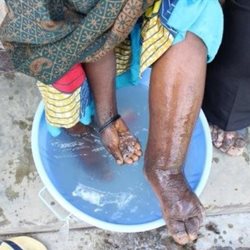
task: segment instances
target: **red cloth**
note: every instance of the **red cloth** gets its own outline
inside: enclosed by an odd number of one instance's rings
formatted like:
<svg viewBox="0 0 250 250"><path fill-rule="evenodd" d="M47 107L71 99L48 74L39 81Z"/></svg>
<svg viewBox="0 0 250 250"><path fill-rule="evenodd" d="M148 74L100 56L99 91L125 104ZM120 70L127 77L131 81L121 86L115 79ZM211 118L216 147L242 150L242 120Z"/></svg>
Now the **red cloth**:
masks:
<svg viewBox="0 0 250 250"><path fill-rule="evenodd" d="M72 93L73 92L83 84L86 79L86 76L81 64L76 64L66 73L58 80L52 84L53 87L62 92L68 93Z"/></svg>

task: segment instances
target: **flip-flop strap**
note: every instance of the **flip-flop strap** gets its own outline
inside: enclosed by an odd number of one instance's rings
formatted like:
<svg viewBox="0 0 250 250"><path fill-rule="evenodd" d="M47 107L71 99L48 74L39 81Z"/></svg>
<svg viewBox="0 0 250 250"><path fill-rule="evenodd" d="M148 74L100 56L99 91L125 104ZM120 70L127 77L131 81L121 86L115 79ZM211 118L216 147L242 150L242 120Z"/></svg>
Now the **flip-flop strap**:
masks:
<svg viewBox="0 0 250 250"><path fill-rule="evenodd" d="M2 241L7 244L13 248L13 250L24 250L21 248L15 243L11 241L7 240L4 240L6 241Z"/></svg>
<svg viewBox="0 0 250 250"><path fill-rule="evenodd" d="M102 125L98 130L99 133L101 133L112 123L117 120L121 117L119 114L117 114L113 116Z"/></svg>

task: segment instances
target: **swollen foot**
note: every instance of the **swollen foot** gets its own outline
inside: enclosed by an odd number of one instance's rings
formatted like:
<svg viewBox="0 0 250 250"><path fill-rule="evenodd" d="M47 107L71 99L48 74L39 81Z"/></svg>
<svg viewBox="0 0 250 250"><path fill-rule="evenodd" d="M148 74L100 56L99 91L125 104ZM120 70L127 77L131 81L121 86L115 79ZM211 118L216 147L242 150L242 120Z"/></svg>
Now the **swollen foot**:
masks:
<svg viewBox="0 0 250 250"><path fill-rule="evenodd" d="M198 235L199 228L202 222L203 216L203 208L199 200L193 192L189 188L186 182L182 173L176 169L162 170L164 169L155 169L151 167L145 167L146 175L161 204L163 214L169 233L178 244L183 245L190 243L196 239L197 239Z"/></svg>
<svg viewBox="0 0 250 250"><path fill-rule="evenodd" d="M103 130L101 134L101 137L103 144L116 160L118 164L131 164L135 162L139 159L142 154L141 147L138 141L130 132L128 128L122 119L120 118L112 123L112 124Z"/></svg>

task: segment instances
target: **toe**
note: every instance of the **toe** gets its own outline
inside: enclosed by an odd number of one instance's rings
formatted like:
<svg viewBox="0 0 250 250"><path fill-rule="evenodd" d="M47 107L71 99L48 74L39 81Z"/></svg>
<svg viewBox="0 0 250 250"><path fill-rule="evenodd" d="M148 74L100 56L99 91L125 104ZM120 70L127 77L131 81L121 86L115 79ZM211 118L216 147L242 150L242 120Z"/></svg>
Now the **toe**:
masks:
<svg viewBox="0 0 250 250"><path fill-rule="evenodd" d="M246 148L246 143L247 145L246 139L242 138L236 138L234 145L232 147L231 146L227 152L228 155L234 156L238 156L242 155Z"/></svg>
<svg viewBox="0 0 250 250"><path fill-rule="evenodd" d="M221 147L223 142L224 136L224 131L218 128L217 131L217 135L216 140L214 137L213 143L216 148L217 148Z"/></svg>
<svg viewBox="0 0 250 250"><path fill-rule="evenodd" d="M139 151L140 149L141 151L141 146L137 141L134 146L135 149Z"/></svg>
<svg viewBox="0 0 250 250"><path fill-rule="evenodd" d="M222 144L222 145L219 149L223 152L227 152L232 146L233 148L233 146L235 142L235 137L234 132L225 132L224 138Z"/></svg>
<svg viewBox="0 0 250 250"><path fill-rule="evenodd" d="M129 144L125 145L125 143L120 147L124 161L124 162L128 164L132 164L134 162L138 160L141 154L141 153L137 151L139 150L136 150L134 146L132 146L131 141Z"/></svg>
<svg viewBox="0 0 250 250"><path fill-rule="evenodd" d="M175 241L176 242L181 245L187 245L185 244L189 243L189 237L186 231L184 222L171 219L170 218L168 225L167 224L169 232L172 236Z"/></svg>
<svg viewBox="0 0 250 250"><path fill-rule="evenodd" d="M217 139L218 133L217 129L218 130L217 126L215 125L211 125L210 123L209 128L210 126L210 131L213 144Z"/></svg>
<svg viewBox="0 0 250 250"><path fill-rule="evenodd" d="M130 158L126 156L123 158L125 163L128 164L132 164L133 162L134 161Z"/></svg>
<svg viewBox="0 0 250 250"><path fill-rule="evenodd" d="M185 223L186 230L188 234L191 241L193 241L197 239L198 237L198 233L200 226L201 222L199 218L198 217L195 217L188 219Z"/></svg>
<svg viewBox="0 0 250 250"><path fill-rule="evenodd" d="M123 164L123 160L116 160L116 161L118 165L122 165Z"/></svg>
<svg viewBox="0 0 250 250"><path fill-rule="evenodd" d="M135 156L136 154L138 157L142 156L142 151L140 150L135 150L134 154L135 152Z"/></svg>
<svg viewBox="0 0 250 250"><path fill-rule="evenodd" d="M131 157L134 162L138 161L139 157L135 154L131 156Z"/></svg>
<svg viewBox="0 0 250 250"><path fill-rule="evenodd" d="M121 152L117 149L118 150L110 150L110 152L115 159L117 163L117 164L122 165L124 162Z"/></svg>
<svg viewBox="0 0 250 250"><path fill-rule="evenodd" d="M172 235L172 236L176 243L177 243L181 245L185 245L189 243L189 238L187 234L185 233L177 233L179 234Z"/></svg>
<svg viewBox="0 0 250 250"><path fill-rule="evenodd" d="M245 147L241 147L241 148L233 146L234 147L229 148L229 150L227 152L228 155L233 156L238 156L242 155L245 149Z"/></svg>
<svg viewBox="0 0 250 250"><path fill-rule="evenodd" d="M122 154L120 150L117 146L113 145L107 147L108 150L115 159L117 163L118 164L120 165L124 163L124 160Z"/></svg>

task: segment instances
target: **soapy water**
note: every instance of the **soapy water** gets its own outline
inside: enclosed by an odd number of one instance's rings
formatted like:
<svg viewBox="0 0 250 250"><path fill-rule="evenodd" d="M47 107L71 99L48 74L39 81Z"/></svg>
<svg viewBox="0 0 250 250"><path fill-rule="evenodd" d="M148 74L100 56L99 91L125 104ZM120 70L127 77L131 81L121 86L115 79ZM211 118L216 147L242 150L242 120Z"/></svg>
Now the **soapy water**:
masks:
<svg viewBox="0 0 250 250"><path fill-rule="evenodd" d="M101 191L82 184L78 184L76 188L72 193L73 196L80 197L81 199L99 207L102 207L108 204L112 204L116 206L118 210L119 209L123 209L128 205L130 201L136 197L134 194L130 193L122 192L114 193Z"/></svg>
<svg viewBox="0 0 250 250"><path fill-rule="evenodd" d="M59 136L55 138L51 137L41 126L40 131L40 141L45 140L47 144L42 144L40 148L44 166L47 173L55 186L67 201L80 211L101 220L113 223L124 224L143 223L147 221L151 221L161 217L161 212L157 201L151 188L145 178L143 172L143 157L137 162L131 166L129 165L119 166L103 146L99 136L94 129L91 133L86 134L82 137L73 137L64 132ZM118 92L118 98L119 112L129 127L133 134L137 135L141 143L144 151L147 138L147 132L148 112L139 110L144 106L138 99L146 101L147 93L147 87L138 86L122 90L122 94ZM131 93L131 88L135 93L134 98L130 98L128 103L127 98Z"/></svg>
<svg viewBox="0 0 250 250"><path fill-rule="evenodd" d="M162 217L159 203L143 174L143 157L137 162L131 166L126 165L122 166L118 166L112 157L103 146L97 133L93 132L83 137L72 137L64 132L58 138L51 137L46 128L44 114L39 129L39 149L44 169L50 181L63 199L79 211L92 217L106 222L130 225L140 224L154 221ZM133 87L129 87L117 93L118 107L119 112L129 127L132 133L137 136L142 146L142 150L145 150L148 133L148 123L147 96L148 90L146 86L137 86ZM192 157L187 157L186 171L189 183L194 190L200 178L205 157L203 130L199 121L193 140L199 143L194 144L191 140L191 152Z"/></svg>

